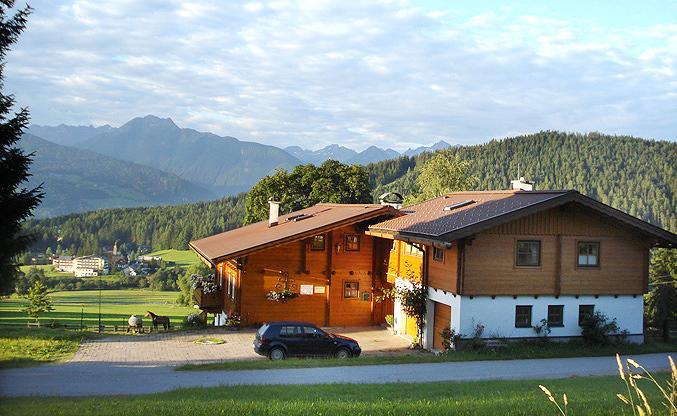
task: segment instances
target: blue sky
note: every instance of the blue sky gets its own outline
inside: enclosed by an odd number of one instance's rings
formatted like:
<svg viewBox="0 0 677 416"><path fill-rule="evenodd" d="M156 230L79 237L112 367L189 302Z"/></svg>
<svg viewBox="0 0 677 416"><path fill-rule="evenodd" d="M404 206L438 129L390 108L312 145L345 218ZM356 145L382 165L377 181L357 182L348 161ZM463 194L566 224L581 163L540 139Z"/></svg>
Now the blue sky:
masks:
<svg viewBox="0 0 677 416"><path fill-rule="evenodd" d="M134 117L149 114L172 118L178 125L280 146L297 145L315 149L335 142L359 150L372 144L401 150L443 139L453 143L467 144L542 130L590 131L674 140L677 136L677 6L675 2L637 1L498 2L414 1L385 0L370 2L315 0L293 2L282 0L249 2L137 0L58 1L36 0L28 29L8 57L6 90L15 94L19 104L29 106L35 124L121 124Z"/></svg>

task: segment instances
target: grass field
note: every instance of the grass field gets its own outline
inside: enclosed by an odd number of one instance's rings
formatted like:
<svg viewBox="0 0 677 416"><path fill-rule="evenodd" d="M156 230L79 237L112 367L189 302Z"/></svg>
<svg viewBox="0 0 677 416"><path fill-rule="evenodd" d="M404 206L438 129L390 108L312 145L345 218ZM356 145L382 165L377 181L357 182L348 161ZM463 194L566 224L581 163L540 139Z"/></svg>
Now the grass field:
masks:
<svg viewBox="0 0 677 416"><path fill-rule="evenodd" d="M45 276L48 277L72 277L74 273L62 272L57 272L52 265L24 265L19 267L23 273L27 273L31 268L35 267L35 268L44 270Z"/></svg>
<svg viewBox="0 0 677 416"><path fill-rule="evenodd" d="M193 308L176 304L177 292L166 292L132 289L127 290L101 290L101 305L102 325L125 325L130 315L144 315L149 310L159 315L169 316L172 324L177 325L181 323L186 315L194 311ZM99 291L65 291L49 293L56 310L44 314L39 320L46 325L55 320L60 324L79 325L82 317L85 326L94 326L98 325ZM0 324L24 324L30 320L21 310L26 301L14 295L8 299L0 299Z"/></svg>
<svg viewBox="0 0 677 416"><path fill-rule="evenodd" d="M15 367L20 367L64 360L69 359L76 351L81 341L86 338L95 337L91 333L59 329L41 328L3 327L0 330L0 368Z"/></svg>
<svg viewBox="0 0 677 416"><path fill-rule="evenodd" d="M456 383L445 382L412 384L356 385L339 384L304 386L246 386L185 389L159 394L127 397L85 398L34 398L4 399L0 404L0 414L23 415L81 415L118 415L135 416L160 414L164 416L193 414L198 415L349 415L353 416L370 415L555 415L560 413L538 388L538 384L544 384L560 399L565 391L569 399L569 415L608 415L633 414L615 397L616 393L624 393L625 386L618 376L610 377L591 377L556 380L491 381ZM640 386L646 386L645 391L657 414L667 414L661 406L659 392L644 380L639 380ZM668 377L666 373L658 376L663 381Z"/></svg>
<svg viewBox="0 0 677 416"><path fill-rule="evenodd" d="M163 258L163 260L173 262L178 266L183 267L187 267L191 265L199 263L200 261L195 253L191 250L179 250L170 249L158 251L148 254L148 256L158 256Z"/></svg>
<svg viewBox="0 0 677 416"><path fill-rule="evenodd" d="M581 342L560 343L556 342L545 343L523 342L517 342L497 350L461 350L439 355L427 354L398 355L394 356L365 356L348 360L344 360L332 358L300 359L289 359L282 361L258 360L247 360L202 364L189 364L177 367L176 371L199 371L222 370L236 371L241 370L325 367L392 364L428 363L464 361L525 359L574 357L595 356L612 356L617 353L622 354L639 354L677 351L677 343L655 343L639 345L635 344L624 344L601 346L588 345Z"/></svg>

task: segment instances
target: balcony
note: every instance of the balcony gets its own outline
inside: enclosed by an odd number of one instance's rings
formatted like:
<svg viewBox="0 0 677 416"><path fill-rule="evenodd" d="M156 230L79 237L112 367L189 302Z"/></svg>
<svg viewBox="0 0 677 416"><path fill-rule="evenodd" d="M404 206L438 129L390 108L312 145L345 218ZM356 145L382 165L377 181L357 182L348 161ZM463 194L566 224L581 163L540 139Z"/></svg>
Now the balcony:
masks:
<svg viewBox="0 0 677 416"><path fill-rule="evenodd" d="M222 290L218 290L214 292L208 294L204 294L201 289L197 289L193 291L193 299L196 304L203 310L208 310L212 309L220 311L223 307L223 294Z"/></svg>

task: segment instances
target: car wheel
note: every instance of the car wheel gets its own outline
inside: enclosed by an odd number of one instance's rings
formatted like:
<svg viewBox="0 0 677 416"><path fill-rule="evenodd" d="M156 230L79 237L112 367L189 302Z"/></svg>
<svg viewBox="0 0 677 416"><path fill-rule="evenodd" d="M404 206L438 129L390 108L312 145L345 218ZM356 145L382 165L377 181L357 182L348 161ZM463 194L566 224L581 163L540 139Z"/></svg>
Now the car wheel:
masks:
<svg viewBox="0 0 677 416"><path fill-rule="evenodd" d="M283 349L281 348L274 348L270 351L269 356L270 360L274 360L274 361L286 359L286 355Z"/></svg>
<svg viewBox="0 0 677 416"><path fill-rule="evenodd" d="M337 351L336 356L337 359L344 359L351 358L352 356L351 352L348 350L344 348L342 348Z"/></svg>

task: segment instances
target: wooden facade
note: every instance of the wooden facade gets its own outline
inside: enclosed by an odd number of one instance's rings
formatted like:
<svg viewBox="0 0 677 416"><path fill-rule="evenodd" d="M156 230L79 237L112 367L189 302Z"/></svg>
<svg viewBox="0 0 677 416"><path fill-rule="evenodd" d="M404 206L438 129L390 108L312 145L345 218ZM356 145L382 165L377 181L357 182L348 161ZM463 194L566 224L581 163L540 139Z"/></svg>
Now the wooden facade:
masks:
<svg viewBox="0 0 677 416"><path fill-rule="evenodd" d="M289 243L255 253L237 260L217 264L217 270L237 270L237 284L235 301L229 297L227 290L223 290L225 311L233 310L239 313L243 324L247 325L270 321L287 320L301 320L324 326L366 326L384 322L388 304L376 302L374 296L379 294L381 288L389 285L385 278L383 262L374 260L383 258L383 242L365 234L361 226L352 225L335 229L322 235L324 239L324 248L313 247L311 238ZM300 295L285 303L267 300L266 294L271 291L278 291L286 288ZM227 287L226 275L222 274L220 279L222 287ZM359 249L349 245L357 240ZM305 295L301 289L312 291ZM351 289L346 294L346 284Z"/></svg>
<svg viewBox="0 0 677 416"><path fill-rule="evenodd" d="M448 293L472 296L489 295L606 295L641 294L647 291L648 256L650 241L631 228L598 213L591 209L573 204L569 204L541 212L491 228L464 239L453 241L450 248L437 248L438 254L436 259L431 245L424 245L427 269L426 277L428 286ZM394 283L395 277L421 282L423 267L422 256L405 255L407 243L395 240L389 255L388 270L388 280ZM516 243L521 240L540 240L540 264L536 266L516 266ZM578 267L577 262L577 247L579 242L599 242L599 267Z"/></svg>
<svg viewBox="0 0 677 416"><path fill-rule="evenodd" d="M638 233L589 209L569 205L552 209L495 227L477 234L466 242L464 253L463 280L459 291L464 295L587 295L641 294L647 292L648 254L650 242ZM540 264L536 266L516 266L516 245L518 240L531 240L540 241ZM599 242L599 267L577 267L577 242Z"/></svg>

